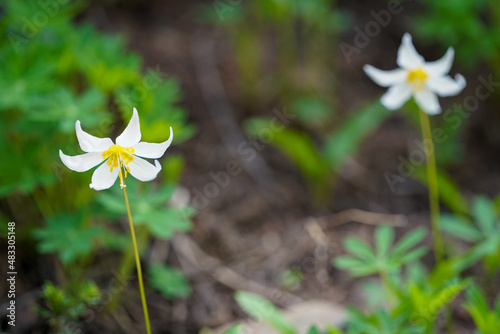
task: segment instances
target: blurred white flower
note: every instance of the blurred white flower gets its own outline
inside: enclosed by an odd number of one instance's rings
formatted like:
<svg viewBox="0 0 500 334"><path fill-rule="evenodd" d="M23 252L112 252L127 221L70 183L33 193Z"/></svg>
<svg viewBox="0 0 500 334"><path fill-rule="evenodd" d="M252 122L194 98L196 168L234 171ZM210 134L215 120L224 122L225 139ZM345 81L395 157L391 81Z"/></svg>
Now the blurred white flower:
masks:
<svg viewBox="0 0 500 334"><path fill-rule="evenodd" d="M69 169L79 172L83 172L101 164L93 173L90 188L97 190L102 190L110 188L115 182L119 174L123 171L125 177L127 176L127 172L140 181L149 181L154 179L162 168L156 159L154 165L141 158L158 159L162 156L173 140L173 131L170 126L170 136L168 140L162 143L154 143L140 142L141 136L139 120L137 111L134 107L132 117L129 123L125 129L116 139L116 144L109 138L99 138L91 135L83 131L78 120L75 125L76 133L81 149L87 153L75 156L67 156L59 149L59 154L62 161Z"/></svg>
<svg viewBox="0 0 500 334"><path fill-rule="evenodd" d="M448 74L451 68L454 56L454 50L451 46L442 58L436 61L430 62L425 62L422 56L417 53L412 43L412 38L410 34L406 33L403 37L401 45L398 51L397 62L400 68L388 71L384 71L369 65L364 66L364 71L374 82L383 87L389 87L388 91L381 97L381 103L387 108L393 110L399 108L413 96L419 107L425 112L430 115L441 113L441 107L438 100L437 95L443 97L455 95L462 91L466 84L465 78L461 74L456 74L455 79L451 78Z"/></svg>

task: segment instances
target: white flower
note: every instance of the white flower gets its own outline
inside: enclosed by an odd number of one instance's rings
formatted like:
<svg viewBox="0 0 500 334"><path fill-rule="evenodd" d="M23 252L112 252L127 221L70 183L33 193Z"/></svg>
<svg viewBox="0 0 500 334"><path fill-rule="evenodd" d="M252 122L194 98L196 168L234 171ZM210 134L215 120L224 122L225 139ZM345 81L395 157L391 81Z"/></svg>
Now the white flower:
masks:
<svg viewBox="0 0 500 334"><path fill-rule="evenodd" d="M67 156L59 149L60 158L65 165L72 170L79 172L83 172L101 164L93 173L90 188L97 190L102 190L110 188L115 182L119 174L124 173L124 177L129 173L137 179L141 181L149 181L154 179L162 168L156 159L154 165L141 158L158 159L162 156L173 140L173 132L170 126L170 136L168 140L162 143L154 143L140 142L141 136L139 120L137 111L134 107L132 117L129 123L125 129L116 139L116 144L109 138L99 138L91 135L83 131L78 120L75 125L76 133L81 149L87 153L75 156Z"/></svg>
<svg viewBox="0 0 500 334"><path fill-rule="evenodd" d="M397 62L400 68L389 71L380 70L370 65L365 65L364 70L367 75L380 86L389 87L388 91L382 96L381 101L384 106L392 110L400 108L403 104L413 96L416 102L422 110L431 115L441 113L441 108L436 94L442 97L457 95L465 87L466 82L463 76L458 73L453 80L448 74L451 68L454 56L454 50L451 46L442 58L436 61L430 62L425 62L422 56L417 53L412 43L412 38L410 34L406 33L403 37L401 46L398 51Z"/></svg>

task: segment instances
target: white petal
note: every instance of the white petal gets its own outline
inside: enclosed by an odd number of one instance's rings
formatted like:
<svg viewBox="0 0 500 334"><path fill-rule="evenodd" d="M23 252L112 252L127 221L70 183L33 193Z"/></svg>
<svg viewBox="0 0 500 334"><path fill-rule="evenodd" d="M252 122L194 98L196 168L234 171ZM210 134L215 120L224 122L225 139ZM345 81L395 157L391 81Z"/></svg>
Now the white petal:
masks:
<svg viewBox="0 0 500 334"><path fill-rule="evenodd" d="M419 106L425 112L430 115L433 115L438 114L441 112L441 108L437 97L436 94L429 90L422 90L415 93L415 100Z"/></svg>
<svg viewBox="0 0 500 334"><path fill-rule="evenodd" d="M160 158L164 154L166 150L170 145L173 139L173 131L171 126L170 129L170 136L168 140L162 143L153 143L141 142L131 147L134 149L134 155L146 158L155 159Z"/></svg>
<svg viewBox="0 0 500 334"><path fill-rule="evenodd" d="M134 108L132 117L124 131L116 138L116 144L125 147L130 147L140 142L141 137L140 126L138 114L136 108Z"/></svg>
<svg viewBox="0 0 500 334"><path fill-rule="evenodd" d="M363 68L364 71L374 82L383 87L391 86L395 84L400 83L406 80L408 75L406 70L400 69L396 69L388 71L381 70L374 67L370 65L365 65Z"/></svg>
<svg viewBox="0 0 500 334"><path fill-rule="evenodd" d="M111 173L110 166L106 164L108 163L104 163L96 169L92 176L92 182L89 187L98 190L102 190L110 188L115 182L118 176L119 168L115 167Z"/></svg>
<svg viewBox="0 0 500 334"><path fill-rule="evenodd" d="M390 87L389 89L381 98L381 102L387 109L394 110L400 108L406 101L410 99L411 95L411 87L405 83L403 83Z"/></svg>
<svg viewBox="0 0 500 334"><path fill-rule="evenodd" d="M443 97L456 95L463 90L466 85L465 79L462 75L458 74L455 76L455 80L450 77L451 76L446 76L430 77L426 82L427 87L438 95Z"/></svg>
<svg viewBox="0 0 500 334"><path fill-rule="evenodd" d="M112 139L108 138L99 138L91 135L83 131L81 127L80 121L76 121L75 127L78 140L79 144L81 148L84 152L103 152L113 145Z"/></svg>
<svg viewBox="0 0 500 334"><path fill-rule="evenodd" d="M441 76L447 74L450 70L452 66L454 57L454 49L450 46L444 56L440 59L432 62L426 62L424 65L424 70L428 73L433 76Z"/></svg>
<svg viewBox="0 0 500 334"><path fill-rule="evenodd" d="M398 51L397 59L397 63L401 68L408 69L413 69L421 66L425 62L422 56L418 54L412 42L412 38L410 34L405 33L402 39L402 43Z"/></svg>
<svg viewBox="0 0 500 334"><path fill-rule="evenodd" d="M130 174L139 180L143 182L153 180L157 175L162 168L158 160L155 160L155 166L143 159L138 157L134 157L134 158L128 165L130 170Z"/></svg>
<svg viewBox="0 0 500 334"><path fill-rule="evenodd" d="M93 152L75 156L70 156L66 155L59 149L59 154L62 161L68 168L77 172L83 172L88 170L97 165L103 161L102 153L98 152Z"/></svg>

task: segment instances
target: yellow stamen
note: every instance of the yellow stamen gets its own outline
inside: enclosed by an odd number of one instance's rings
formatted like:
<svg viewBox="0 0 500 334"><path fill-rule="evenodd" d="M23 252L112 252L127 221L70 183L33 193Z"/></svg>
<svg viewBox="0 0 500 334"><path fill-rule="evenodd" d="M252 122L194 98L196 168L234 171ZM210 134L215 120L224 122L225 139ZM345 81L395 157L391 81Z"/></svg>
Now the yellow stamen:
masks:
<svg viewBox="0 0 500 334"><path fill-rule="evenodd" d="M118 145L112 145L109 149L102 153L103 160L107 159L107 163L110 167L110 172L112 172L113 168L117 167L121 169L125 164L125 177L127 177L127 172L131 172L127 165L134 159L133 153L136 151L132 148L128 147L125 148Z"/></svg>
<svg viewBox="0 0 500 334"><path fill-rule="evenodd" d="M421 68L416 69L408 71L408 77L407 79L410 84L413 87L414 91L419 91L423 89L424 88L424 84L427 78L428 78L428 74Z"/></svg>

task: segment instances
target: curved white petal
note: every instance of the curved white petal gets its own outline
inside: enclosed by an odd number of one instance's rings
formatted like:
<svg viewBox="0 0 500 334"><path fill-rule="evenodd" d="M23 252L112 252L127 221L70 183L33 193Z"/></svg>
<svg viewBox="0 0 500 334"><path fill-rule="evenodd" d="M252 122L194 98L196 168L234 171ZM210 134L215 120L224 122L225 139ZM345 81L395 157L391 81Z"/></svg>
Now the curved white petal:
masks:
<svg viewBox="0 0 500 334"><path fill-rule="evenodd" d="M409 33L405 33L402 39L402 43L398 50L397 60L397 64L402 68L407 69L411 69L419 67L424 63L424 58L420 55L419 55L414 46L412 42L412 38Z"/></svg>
<svg viewBox="0 0 500 334"><path fill-rule="evenodd" d="M454 51L453 47L449 47L447 51L444 56L440 59L432 62L426 62L424 65L424 70L432 76L441 76L447 74L450 70L452 66L454 57Z"/></svg>
<svg viewBox="0 0 500 334"><path fill-rule="evenodd" d="M110 188L115 182L118 176L119 168L113 168L113 171L110 171L110 166L106 164L108 163L104 163L96 169L92 176L90 187L95 190L102 190Z"/></svg>
<svg viewBox="0 0 500 334"><path fill-rule="evenodd" d="M466 85L465 79L461 74L457 74L454 79L449 76L445 76L431 77L426 81L426 86L432 91L441 97L452 96L456 95L463 90Z"/></svg>
<svg viewBox="0 0 500 334"><path fill-rule="evenodd" d="M374 82L383 87L387 87L405 81L407 78L407 71L402 69L397 69L386 71L378 69L370 65L365 65L363 68L364 71Z"/></svg>
<svg viewBox="0 0 500 334"><path fill-rule="evenodd" d="M81 148L84 152L103 152L107 149L114 144L110 138L99 138L91 135L83 131L81 127L80 121L76 121L75 128L78 141Z"/></svg>
<svg viewBox="0 0 500 334"><path fill-rule="evenodd" d="M138 157L134 157L134 158L128 165L130 170L130 174L139 180L144 182L149 181L154 179L162 168L158 160L155 160L155 166L143 159Z"/></svg>
<svg viewBox="0 0 500 334"><path fill-rule="evenodd" d="M387 109L394 110L400 108L411 96L411 87L405 83L403 83L390 87L389 89L381 98L381 102Z"/></svg>
<svg viewBox="0 0 500 334"><path fill-rule="evenodd" d="M134 149L134 155L146 158L155 159L160 158L164 154L166 150L170 145L173 139L173 131L171 126L170 129L170 136L168 140L164 142L160 143L153 143L141 142L131 147Z"/></svg>
<svg viewBox="0 0 500 334"><path fill-rule="evenodd" d="M415 98L416 102L423 111L430 115L440 114L441 108L436 94L429 90L422 90L415 93Z"/></svg>
<svg viewBox="0 0 500 334"><path fill-rule="evenodd" d="M141 137L140 126L138 114L136 108L134 108L132 117L127 126L124 130L116 139L116 144L125 147L130 147L140 142Z"/></svg>
<svg viewBox="0 0 500 334"><path fill-rule="evenodd" d="M62 161L68 168L77 172L83 172L88 170L97 165L103 161L102 153L98 152L93 152L75 156L70 156L66 155L59 149L59 154Z"/></svg>

